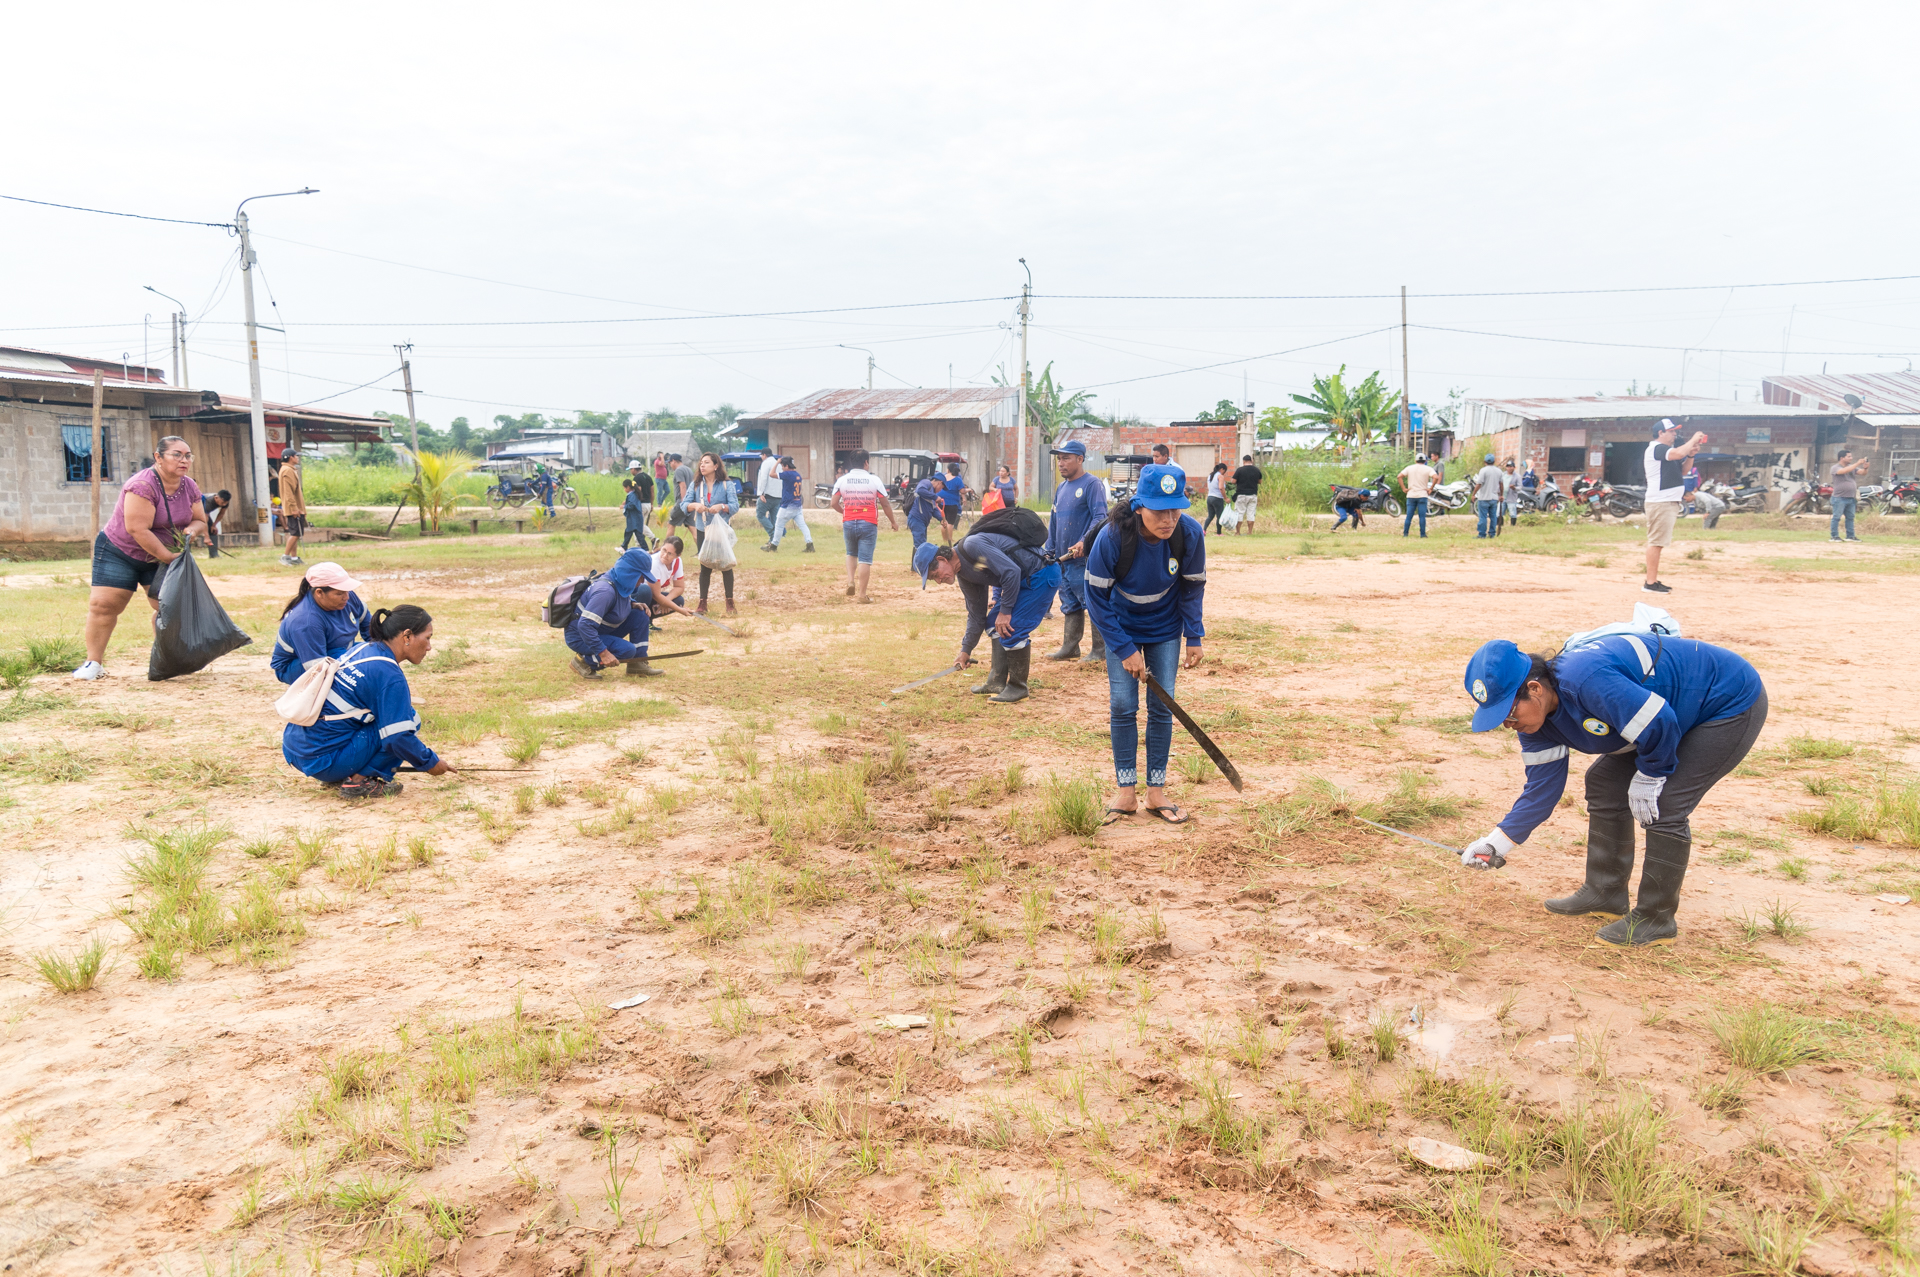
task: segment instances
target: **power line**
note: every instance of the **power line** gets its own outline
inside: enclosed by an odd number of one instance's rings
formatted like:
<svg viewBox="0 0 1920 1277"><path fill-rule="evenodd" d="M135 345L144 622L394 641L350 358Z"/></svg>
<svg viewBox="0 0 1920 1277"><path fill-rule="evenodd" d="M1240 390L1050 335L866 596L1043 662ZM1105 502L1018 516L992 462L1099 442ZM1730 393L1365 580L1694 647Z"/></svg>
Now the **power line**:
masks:
<svg viewBox="0 0 1920 1277"><path fill-rule="evenodd" d="M1236 365L1296 353L1302 351L1359 339L1398 329L1400 324L1393 324L1363 332L1283 350L1193 367L1172 369L1164 372L1100 383L1094 383L1079 388L1084 389L1095 389Z"/></svg>
<svg viewBox="0 0 1920 1277"><path fill-rule="evenodd" d="M1920 280L1920 275L1889 276L1726 284L1471 292L1409 293L1410 299L1458 299L1633 294L1697 291L1739 290ZM1035 295L1036 300L1172 301L1303 301L1326 300L1397 300L1400 293L1375 294L1231 295Z"/></svg>
<svg viewBox="0 0 1920 1277"><path fill-rule="evenodd" d="M79 211L139 220L231 229L231 224L223 222L208 222L162 217L67 205L10 195L0 194L0 199L72 211Z"/></svg>
<svg viewBox="0 0 1920 1277"><path fill-rule="evenodd" d="M1674 352L1777 356L1782 353L1779 349L1719 348L1602 341L1582 339L1500 333L1430 325L1415 324L1410 326L1422 330L1509 340ZM1849 357L1887 355L1901 357L1916 357L1920 352L1854 350L1850 351L1814 351L1795 349L1790 352L1796 357L1807 356Z"/></svg>
<svg viewBox="0 0 1920 1277"><path fill-rule="evenodd" d="M401 370L396 368L369 381L356 386L298 404L292 407L306 407L348 394L374 385ZM297 374L306 377L311 377L312 374Z"/></svg>

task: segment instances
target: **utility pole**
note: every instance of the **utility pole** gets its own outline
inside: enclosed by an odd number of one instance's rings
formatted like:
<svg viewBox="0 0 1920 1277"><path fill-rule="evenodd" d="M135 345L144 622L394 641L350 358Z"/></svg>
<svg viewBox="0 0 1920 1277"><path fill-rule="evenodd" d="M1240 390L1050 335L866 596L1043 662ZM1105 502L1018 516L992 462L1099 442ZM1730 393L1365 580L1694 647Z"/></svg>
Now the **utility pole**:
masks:
<svg viewBox="0 0 1920 1277"><path fill-rule="evenodd" d="M1410 398L1410 377L1408 347L1408 318L1406 285L1401 287L1403 355L1403 392L1400 415L1399 446L1403 449L1409 446L1411 433Z"/></svg>
<svg viewBox="0 0 1920 1277"><path fill-rule="evenodd" d="M1030 314L1031 272L1023 256L1018 262L1027 270L1028 279L1023 289L1019 311L1021 329L1020 352L1020 373L1016 435L1018 449L1016 487L1017 491L1024 493L1029 491L1027 480L1028 438L1028 405L1029 383L1028 360L1028 329Z"/></svg>
<svg viewBox="0 0 1920 1277"><path fill-rule="evenodd" d="M394 347L402 362L401 368L407 405L410 447L413 461L416 484L421 485L418 435L408 353L412 347L408 344L398 344ZM418 505L419 516L422 532L426 530L425 503L423 499Z"/></svg>
<svg viewBox="0 0 1920 1277"><path fill-rule="evenodd" d="M875 365L875 359L871 352L868 352L867 365L867 380L866 387L870 392L873 388L873 380Z"/></svg>
<svg viewBox="0 0 1920 1277"><path fill-rule="evenodd" d="M262 546L270 549L274 543L269 490L265 428L252 272L256 259L251 249L248 218L244 212L244 204L254 199L317 193L309 187L298 191L248 197L236 207L235 229L240 239L241 262L251 401L251 420L252 480L259 540Z"/></svg>
<svg viewBox="0 0 1920 1277"><path fill-rule="evenodd" d="M173 350L175 359L173 371L175 385L184 387L189 384L190 373L187 366L186 337L185 330L186 312L184 303L148 285L143 288L173 303L179 309L171 315L171 328L174 338Z"/></svg>
<svg viewBox="0 0 1920 1277"><path fill-rule="evenodd" d="M93 534L97 536L101 528L101 490L102 422L104 390L102 371L95 370L92 393L91 437L89 467Z"/></svg>

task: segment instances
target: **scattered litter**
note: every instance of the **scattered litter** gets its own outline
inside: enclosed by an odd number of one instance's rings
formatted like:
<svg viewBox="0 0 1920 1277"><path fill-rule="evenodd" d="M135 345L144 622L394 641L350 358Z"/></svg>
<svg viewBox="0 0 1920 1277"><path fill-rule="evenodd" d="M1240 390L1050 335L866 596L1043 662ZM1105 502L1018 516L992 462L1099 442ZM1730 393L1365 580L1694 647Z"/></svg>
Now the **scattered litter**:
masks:
<svg viewBox="0 0 1920 1277"><path fill-rule="evenodd" d="M880 1024L898 1030L906 1030L927 1027L932 1023L927 1015L913 1014L890 1014L880 1018Z"/></svg>
<svg viewBox="0 0 1920 1277"><path fill-rule="evenodd" d="M1907 895L1894 893L1878 894L1875 899L1883 903L1898 906L1910 903L1911 897Z"/></svg>
<svg viewBox="0 0 1920 1277"><path fill-rule="evenodd" d="M390 916L376 921L373 925L377 927L386 927L400 925L405 920L398 916Z"/></svg>
<svg viewBox="0 0 1920 1277"><path fill-rule="evenodd" d="M1434 1169L1452 1172L1473 1170L1487 1163L1489 1159L1484 1155L1462 1147L1425 1137L1410 1137L1406 1146L1410 1155L1423 1164Z"/></svg>
<svg viewBox="0 0 1920 1277"><path fill-rule="evenodd" d="M1547 1040L1549 1044L1570 1044L1576 1042L1576 1035L1572 1034L1551 1035Z"/></svg>
<svg viewBox="0 0 1920 1277"><path fill-rule="evenodd" d="M610 1004L610 1009L615 1010L627 1009L638 1006L648 1001L651 995L647 993L637 993L627 998Z"/></svg>

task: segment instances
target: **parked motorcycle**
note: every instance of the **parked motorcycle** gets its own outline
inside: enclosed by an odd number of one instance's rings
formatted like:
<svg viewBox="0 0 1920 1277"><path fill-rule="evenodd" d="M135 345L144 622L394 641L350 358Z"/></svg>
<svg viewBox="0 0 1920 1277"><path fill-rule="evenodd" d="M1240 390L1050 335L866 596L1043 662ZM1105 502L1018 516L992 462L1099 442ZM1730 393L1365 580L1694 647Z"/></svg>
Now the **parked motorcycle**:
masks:
<svg viewBox="0 0 1920 1277"><path fill-rule="evenodd" d="M1470 480L1463 479L1435 486L1428 495L1430 513L1442 514L1470 505L1472 484Z"/></svg>
<svg viewBox="0 0 1920 1277"><path fill-rule="evenodd" d="M1711 481L1702 485L1701 490L1710 493L1726 504L1728 513L1763 513L1766 509L1766 497L1769 490L1762 487L1738 487L1715 481Z"/></svg>
<svg viewBox="0 0 1920 1277"><path fill-rule="evenodd" d="M1645 487L1638 485L1614 485L1605 499L1606 513L1618 518L1624 519L1634 513L1644 511L1645 507Z"/></svg>
<svg viewBox="0 0 1920 1277"><path fill-rule="evenodd" d="M1888 513L1908 513L1920 508L1920 479L1891 479L1883 487L1884 510Z"/></svg>
<svg viewBox="0 0 1920 1277"><path fill-rule="evenodd" d="M1567 499L1554 482L1550 480L1536 489L1529 489L1522 486L1514 489L1521 513L1535 513L1558 514L1566 507Z"/></svg>
<svg viewBox="0 0 1920 1277"><path fill-rule="evenodd" d="M1362 499L1360 508L1366 512L1382 512L1396 517L1402 514L1403 507L1387 485L1387 477L1383 471L1363 487L1357 488L1348 485L1330 484L1330 507L1337 508L1339 502L1358 496Z"/></svg>
<svg viewBox="0 0 1920 1277"><path fill-rule="evenodd" d="M1781 512L1790 515L1811 513L1825 515L1831 512L1832 486L1819 484L1817 473L1794 490L1782 504Z"/></svg>

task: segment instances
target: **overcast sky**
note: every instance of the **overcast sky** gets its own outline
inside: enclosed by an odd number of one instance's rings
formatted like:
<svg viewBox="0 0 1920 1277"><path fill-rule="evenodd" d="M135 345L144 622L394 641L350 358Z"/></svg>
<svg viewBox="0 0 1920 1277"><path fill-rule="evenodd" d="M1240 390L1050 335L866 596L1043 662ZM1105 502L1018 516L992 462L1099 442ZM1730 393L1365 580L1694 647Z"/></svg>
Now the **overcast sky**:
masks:
<svg viewBox="0 0 1920 1277"><path fill-rule="evenodd" d="M1036 292L1030 359L1110 410L1176 419L1243 392L1264 408L1341 364L1400 378L1399 286L1413 292L1412 398L1620 393L1631 383L1750 398L1767 372L1898 371L1920 346L1920 281L1542 297L1442 298L1427 294L1751 284L1920 274L1913 230L1915 80L1886 55L1913 47L1920 6L1766 4L434 5L27 7L9 14L7 195L187 220L228 221L241 197L313 185L320 194L250 204L262 269L261 308L266 397L356 410L401 409L393 343L410 342L423 420L534 410L770 408L821 387L862 385L872 350L878 386L981 383L1018 362L1012 325L1025 256ZM241 295L227 232L0 202L0 342L168 364L164 290L191 313L191 383L244 394ZM1064 296L1381 295L1369 300L1067 300ZM750 319L702 315L963 303Z"/></svg>

